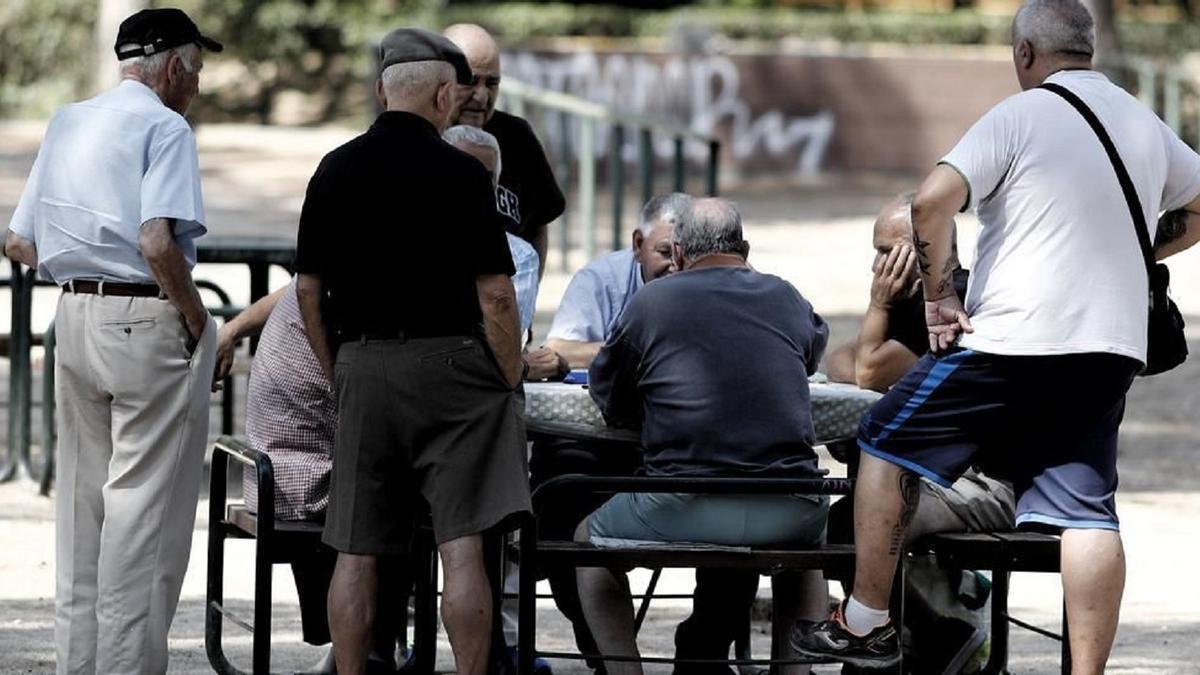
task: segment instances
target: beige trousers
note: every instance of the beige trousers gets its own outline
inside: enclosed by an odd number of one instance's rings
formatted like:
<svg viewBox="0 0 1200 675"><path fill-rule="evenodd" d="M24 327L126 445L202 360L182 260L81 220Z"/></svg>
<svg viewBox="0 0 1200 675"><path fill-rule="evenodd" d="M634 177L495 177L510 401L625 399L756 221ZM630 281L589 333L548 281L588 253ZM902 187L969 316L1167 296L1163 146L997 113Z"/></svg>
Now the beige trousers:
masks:
<svg viewBox="0 0 1200 675"><path fill-rule="evenodd" d="M167 641L189 556L208 428L210 389L215 360L216 326L210 317L193 355L187 352L187 333L180 314L167 299L63 293L55 321L57 338L56 391L58 423L56 522L56 592L55 635L58 673L110 675L120 673L159 674L167 671Z"/></svg>

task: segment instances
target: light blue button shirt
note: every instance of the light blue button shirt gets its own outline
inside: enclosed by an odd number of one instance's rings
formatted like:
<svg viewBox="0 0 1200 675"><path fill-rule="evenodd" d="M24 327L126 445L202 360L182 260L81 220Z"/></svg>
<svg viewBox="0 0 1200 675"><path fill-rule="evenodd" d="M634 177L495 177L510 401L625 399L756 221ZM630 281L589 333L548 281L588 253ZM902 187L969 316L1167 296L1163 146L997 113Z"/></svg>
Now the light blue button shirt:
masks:
<svg viewBox="0 0 1200 675"><path fill-rule="evenodd" d="M613 325L637 290L644 285L640 265L636 262L632 249L625 249L603 255L584 266L570 281L554 318L548 337L566 340L589 342L602 342L606 340Z"/></svg>
<svg viewBox="0 0 1200 675"><path fill-rule="evenodd" d="M506 233L508 243L516 272L512 278L517 297L522 334L526 336L532 327L539 285L539 257L534 247L523 239Z"/></svg>
<svg viewBox="0 0 1200 675"><path fill-rule="evenodd" d="M141 224L155 218L176 219L175 236L190 267L196 260L195 238L206 232L195 138L185 119L165 106L151 89L135 80L124 80L120 85L86 101L63 106L52 119L8 229L37 245L40 277L60 284L76 278L142 283L153 282L153 276L138 246Z"/></svg>

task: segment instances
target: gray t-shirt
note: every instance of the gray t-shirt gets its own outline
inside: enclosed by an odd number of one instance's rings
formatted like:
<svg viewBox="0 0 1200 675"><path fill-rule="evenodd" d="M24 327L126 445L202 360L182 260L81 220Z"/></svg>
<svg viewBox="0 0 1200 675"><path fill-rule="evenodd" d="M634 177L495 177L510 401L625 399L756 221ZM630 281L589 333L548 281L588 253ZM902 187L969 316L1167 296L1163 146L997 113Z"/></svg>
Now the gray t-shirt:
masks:
<svg viewBox="0 0 1200 675"><path fill-rule="evenodd" d="M549 338L586 342L600 342L606 339L613 324L629 302L636 291L644 285L640 265L635 261L632 249L625 249L600 256L581 269L570 281L555 316L548 334Z"/></svg>
<svg viewBox="0 0 1200 675"><path fill-rule="evenodd" d="M650 475L745 475L803 477L820 475L812 446L815 441L807 376L815 371L828 339L828 326L794 287L780 278L740 267L711 267L680 272L647 285L634 296L589 370L590 393L610 422L640 423L646 469Z"/></svg>

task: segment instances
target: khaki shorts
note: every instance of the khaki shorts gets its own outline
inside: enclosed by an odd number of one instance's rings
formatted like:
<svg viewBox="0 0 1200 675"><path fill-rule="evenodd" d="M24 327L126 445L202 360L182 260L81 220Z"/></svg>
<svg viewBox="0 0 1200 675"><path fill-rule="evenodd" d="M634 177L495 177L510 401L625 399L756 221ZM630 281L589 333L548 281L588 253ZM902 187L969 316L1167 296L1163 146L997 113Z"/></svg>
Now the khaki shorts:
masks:
<svg viewBox="0 0 1200 675"><path fill-rule="evenodd" d="M339 422L335 442L330 501L323 538L326 544L341 552L373 555L402 554L408 551L415 523L428 504L437 543L480 533L530 510L530 504L522 392L510 390L490 350L480 338L465 336L407 340L380 340L345 343L339 350L336 366Z"/></svg>

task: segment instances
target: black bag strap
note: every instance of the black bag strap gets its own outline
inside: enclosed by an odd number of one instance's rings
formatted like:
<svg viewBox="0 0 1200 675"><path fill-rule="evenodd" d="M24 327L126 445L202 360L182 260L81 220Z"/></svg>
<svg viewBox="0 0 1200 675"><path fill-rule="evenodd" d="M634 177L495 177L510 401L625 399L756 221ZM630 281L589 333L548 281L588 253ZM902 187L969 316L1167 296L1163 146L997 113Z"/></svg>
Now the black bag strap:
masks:
<svg viewBox="0 0 1200 675"><path fill-rule="evenodd" d="M1074 107L1087 122L1101 142L1113 166L1132 217L1147 272L1151 278L1156 264L1148 228L1137 192L1123 162L1106 130L1090 108L1076 95L1064 87L1053 83L1043 83L1038 87L1054 93L1061 97Z"/></svg>

